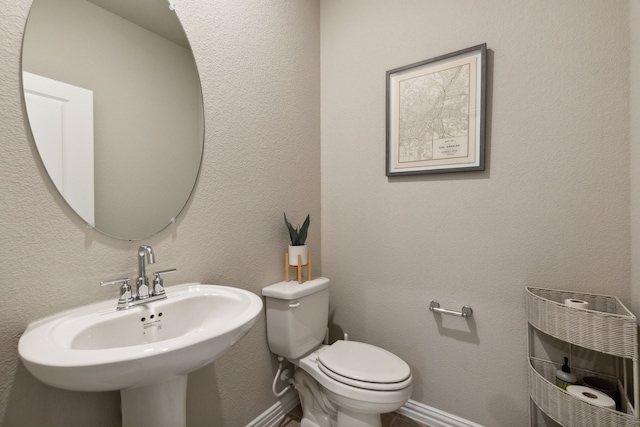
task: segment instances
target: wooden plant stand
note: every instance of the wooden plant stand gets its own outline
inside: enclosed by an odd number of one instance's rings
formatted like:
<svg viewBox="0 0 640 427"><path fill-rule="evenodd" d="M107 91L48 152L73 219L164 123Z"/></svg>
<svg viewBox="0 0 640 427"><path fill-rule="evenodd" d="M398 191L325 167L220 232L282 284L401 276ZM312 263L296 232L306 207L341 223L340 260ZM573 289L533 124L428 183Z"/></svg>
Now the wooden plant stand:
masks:
<svg viewBox="0 0 640 427"><path fill-rule="evenodd" d="M312 255L310 252L308 255L308 264L302 264L302 256L298 255L297 265L289 265L289 254L285 252L285 281L288 282L289 280L289 268L296 268L297 272L297 280L300 285L302 282L302 268L307 266L307 280L312 280Z"/></svg>

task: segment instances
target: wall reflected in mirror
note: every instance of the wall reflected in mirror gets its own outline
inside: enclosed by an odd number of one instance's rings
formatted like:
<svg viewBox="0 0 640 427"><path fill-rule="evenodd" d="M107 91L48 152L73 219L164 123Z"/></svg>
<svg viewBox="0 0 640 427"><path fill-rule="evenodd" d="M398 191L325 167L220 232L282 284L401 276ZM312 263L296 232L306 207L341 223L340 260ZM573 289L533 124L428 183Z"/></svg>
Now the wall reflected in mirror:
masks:
<svg viewBox="0 0 640 427"><path fill-rule="evenodd" d="M23 80L28 118L38 151L50 177L69 205L88 223L109 236L127 240L144 239L165 228L183 209L195 185L202 157L204 128L201 88L194 59L177 17L164 0L35 0L30 11L24 37L22 59ZM91 94L92 113L87 114L88 106L79 107L78 100L69 97L76 89ZM63 93L51 88L56 85L75 89Z"/></svg>

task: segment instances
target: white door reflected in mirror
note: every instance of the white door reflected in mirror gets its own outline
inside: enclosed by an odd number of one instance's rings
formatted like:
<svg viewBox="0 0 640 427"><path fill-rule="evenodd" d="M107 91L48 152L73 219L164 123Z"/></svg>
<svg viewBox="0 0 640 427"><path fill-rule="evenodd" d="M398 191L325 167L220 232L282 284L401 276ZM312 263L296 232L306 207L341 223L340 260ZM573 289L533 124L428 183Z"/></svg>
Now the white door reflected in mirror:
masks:
<svg viewBox="0 0 640 427"><path fill-rule="evenodd" d="M27 111L31 121L31 127L38 150L49 176L60 193L83 219L93 226L95 225L94 184L94 146L93 123L93 92L89 90L23 71L23 81Z"/></svg>

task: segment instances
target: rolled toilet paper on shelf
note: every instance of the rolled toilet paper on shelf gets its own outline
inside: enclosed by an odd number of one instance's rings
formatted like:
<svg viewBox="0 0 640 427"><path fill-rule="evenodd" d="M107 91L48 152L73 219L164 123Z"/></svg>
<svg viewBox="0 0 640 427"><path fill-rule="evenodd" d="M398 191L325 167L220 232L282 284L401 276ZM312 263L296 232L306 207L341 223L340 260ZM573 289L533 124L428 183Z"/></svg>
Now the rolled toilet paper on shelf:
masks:
<svg viewBox="0 0 640 427"><path fill-rule="evenodd" d="M568 306L569 307L587 309L589 308L589 304L587 301L571 298L564 300L564 305Z"/></svg>
<svg viewBox="0 0 640 427"><path fill-rule="evenodd" d="M567 387L566 391L571 395L585 402L601 407L611 409L616 409L616 404L614 400L609 396L597 390L588 387L576 385L572 385Z"/></svg>

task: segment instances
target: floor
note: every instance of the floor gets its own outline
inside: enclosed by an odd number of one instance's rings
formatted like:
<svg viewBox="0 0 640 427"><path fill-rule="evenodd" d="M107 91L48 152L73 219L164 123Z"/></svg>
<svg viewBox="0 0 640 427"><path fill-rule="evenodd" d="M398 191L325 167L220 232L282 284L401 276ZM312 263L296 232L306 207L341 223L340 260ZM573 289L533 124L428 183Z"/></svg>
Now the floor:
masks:
<svg viewBox="0 0 640 427"><path fill-rule="evenodd" d="M403 415L395 413L390 413L382 414L382 427L430 427L426 425L413 420ZM300 423L302 412L300 405L299 405L288 413L285 417L276 427L300 427Z"/></svg>

